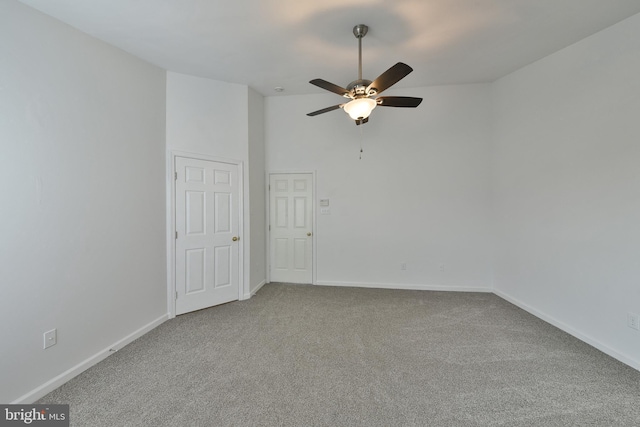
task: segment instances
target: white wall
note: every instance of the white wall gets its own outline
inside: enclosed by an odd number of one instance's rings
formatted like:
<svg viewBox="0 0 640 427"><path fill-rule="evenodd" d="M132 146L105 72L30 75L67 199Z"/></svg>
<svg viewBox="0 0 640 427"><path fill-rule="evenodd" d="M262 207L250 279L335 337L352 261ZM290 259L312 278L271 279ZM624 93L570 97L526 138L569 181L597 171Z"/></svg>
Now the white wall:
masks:
<svg viewBox="0 0 640 427"><path fill-rule="evenodd" d="M266 98L265 133L268 171L317 171L317 199L329 197L331 215L320 215L317 208L317 281L321 284L361 284L423 289L488 290L491 286L490 222L489 155L490 118L490 86L480 84L409 89L396 93L390 89L384 95L409 95L423 97L424 101L417 109L377 108L366 125L356 126L341 109L315 117L306 117L306 113L341 102L341 98L332 94ZM400 271L401 262L407 262L407 271ZM361 142L365 151L359 160ZM443 262L445 271L438 269Z"/></svg>
<svg viewBox="0 0 640 427"><path fill-rule="evenodd" d="M496 242L495 285L497 292L614 356L640 369L640 333L625 326L627 311L640 312L640 168L640 14L620 23L497 81L493 84L494 108L493 181Z"/></svg>
<svg viewBox="0 0 640 427"><path fill-rule="evenodd" d="M164 180L165 72L19 3L7 0L0 2L0 195L0 275L2 296L0 300L0 402L35 399L47 389L38 387L93 357L93 362L107 354L108 347L142 328L161 322L166 314ZM58 345L43 351L43 331L58 329Z"/></svg>
<svg viewBox="0 0 640 427"><path fill-rule="evenodd" d="M264 279L264 274L260 275L260 269L252 270L253 265L260 266L260 249L256 248L252 253L252 227L258 227L256 234L260 243L260 233L264 234L264 221L260 229L259 222L251 220L251 213L259 214L263 190L258 194L251 195L251 186L259 185L260 179L256 174L263 174L264 166L260 162L264 155L259 153L264 146L261 127L261 96L246 86L175 73L167 72L166 113L166 140L168 152L176 150L242 162L243 166L243 213L244 219L242 240L244 263L243 290L245 297L249 296L250 290ZM257 203L257 207L253 210L252 203ZM256 283L251 282L252 274Z"/></svg>
<svg viewBox="0 0 640 427"><path fill-rule="evenodd" d="M248 160L248 134L247 130L248 90L247 86L223 82L171 72L167 72L166 109L166 142L168 150L178 150L243 161Z"/></svg>
<svg viewBox="0 0 640 427"><path fill-rule="evenodd" d="M264 98L257 92L249 87L248 93L249 97L248 113L249 173L250 221L250 273L249 281L250 293L254 293L264 284L266 277L266 240L265 165L264 120Z"/></svg>

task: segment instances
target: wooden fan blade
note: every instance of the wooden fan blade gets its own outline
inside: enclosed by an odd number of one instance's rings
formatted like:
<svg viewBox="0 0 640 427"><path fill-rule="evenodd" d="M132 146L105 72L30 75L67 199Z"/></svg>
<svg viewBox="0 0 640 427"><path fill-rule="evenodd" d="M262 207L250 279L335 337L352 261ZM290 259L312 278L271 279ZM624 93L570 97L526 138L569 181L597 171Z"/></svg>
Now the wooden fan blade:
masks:
<svg viewBox="0 0 640 427"><path fill-rule="evenodd" d="M337 94L343 96L347 96L350 92L344 88L329 82L322 79L315 79L308 82L321 88Z"/></svg>
<svg viewBox="0 0 640 427"><path fill-rule="evenodd" d="M396 107L414 108L418 106L422 102L422 98L411 97L392 96L382 97L375 98L379 106Z"/></svg>
<svg viewBox="0 0 640 427"><path fill-rule="evenodd" d="M307 116L314 116L325 113L331 111L341 108L344 104L339 104L337 105L336 105L319 110L312 112L307 114Z"/></svg>
<svg viewBox="0 0 640 427"><path fill-rule="evenodd" d="M367 88L366 92L369 93L370 89L375 89L377 94L379 94L391 86L399 81L414 70L411 67L404 63L398 62L393 66L386 71L373 81Z"/></svg>

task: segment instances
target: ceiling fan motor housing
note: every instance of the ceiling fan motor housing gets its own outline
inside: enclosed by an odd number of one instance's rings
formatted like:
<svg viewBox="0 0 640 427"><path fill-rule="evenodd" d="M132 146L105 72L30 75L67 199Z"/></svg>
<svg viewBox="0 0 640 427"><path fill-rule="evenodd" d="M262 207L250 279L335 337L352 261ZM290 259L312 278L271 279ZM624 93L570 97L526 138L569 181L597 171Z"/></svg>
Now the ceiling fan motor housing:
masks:
<svg viewBox="0 0 640 427"><path fill-rule="evenodd" d="M349 83L346 88L352 96L350 96L354 98L358 97L374 95L375 94L375 90L368 93L366 91L367 87L373 82L365 79L360 79Z"/></svg>

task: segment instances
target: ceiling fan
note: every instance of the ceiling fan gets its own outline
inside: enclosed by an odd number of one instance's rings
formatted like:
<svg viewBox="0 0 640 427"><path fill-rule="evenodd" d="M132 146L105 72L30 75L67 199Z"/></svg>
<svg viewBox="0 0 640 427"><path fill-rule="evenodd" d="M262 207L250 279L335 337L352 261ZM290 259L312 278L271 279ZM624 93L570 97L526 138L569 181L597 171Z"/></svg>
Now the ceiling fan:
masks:
<svg viewBox="0 0 640 427"><path fill-rule="evenodd" d="M358 79L350 83L344 88L322 79L315 79L310 81L311 84L350 99L350 101L306 114L310 116L314 116L338 109L343 108L355 122L357 126L368 122L369 115L376 106L414 108L422 102L422 98L397 96L375 97L399 81L413 71L411 67L401 62L397 63L383 73L373 81L362 79L362 38L368 33L368 26L360 24L353 27L353 33L358 40L358 52L359 58Z"/></svg>

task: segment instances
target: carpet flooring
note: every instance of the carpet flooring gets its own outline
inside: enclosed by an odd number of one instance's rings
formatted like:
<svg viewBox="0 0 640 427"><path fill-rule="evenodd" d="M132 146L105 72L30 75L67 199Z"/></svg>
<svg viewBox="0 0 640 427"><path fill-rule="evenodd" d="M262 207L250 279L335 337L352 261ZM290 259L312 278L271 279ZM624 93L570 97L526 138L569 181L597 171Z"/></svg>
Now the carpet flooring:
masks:
<svg viewBox="0 0 640 427"><path fill-rule="evenodd" d="M203 426L599 426L640 426L640 373L492 294L328 287L275 284L265 285L253 298L183 315L163 324L41 399L39 403L70 403L71 426Z"/></svg>

